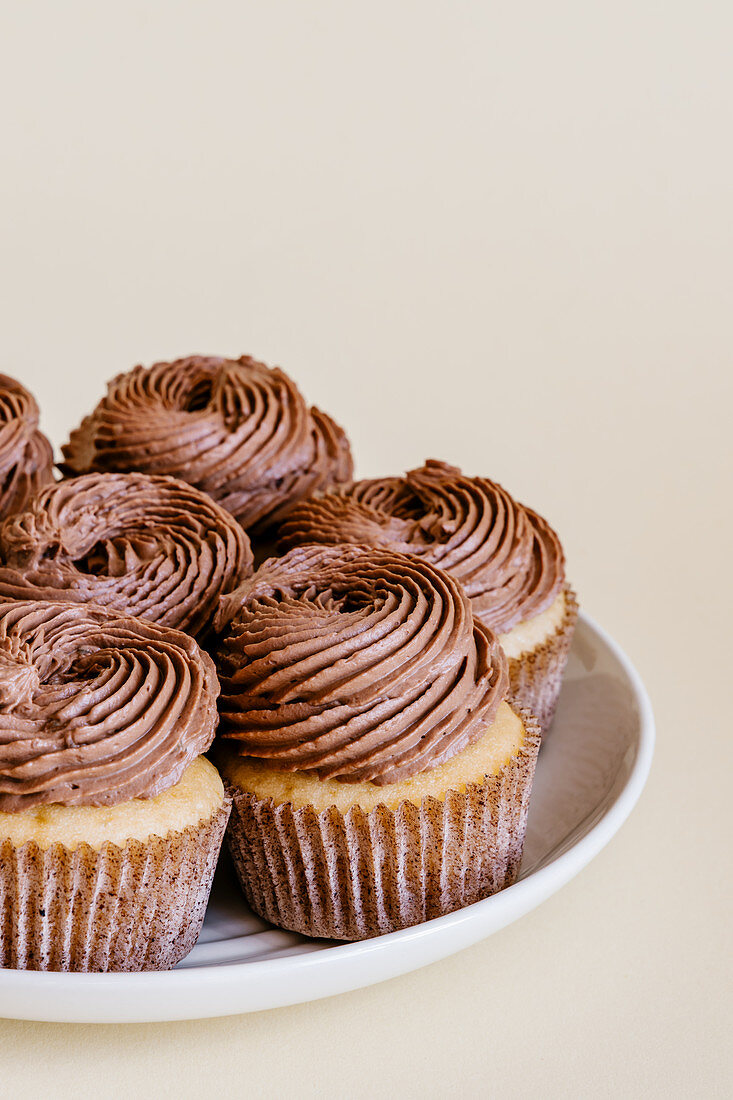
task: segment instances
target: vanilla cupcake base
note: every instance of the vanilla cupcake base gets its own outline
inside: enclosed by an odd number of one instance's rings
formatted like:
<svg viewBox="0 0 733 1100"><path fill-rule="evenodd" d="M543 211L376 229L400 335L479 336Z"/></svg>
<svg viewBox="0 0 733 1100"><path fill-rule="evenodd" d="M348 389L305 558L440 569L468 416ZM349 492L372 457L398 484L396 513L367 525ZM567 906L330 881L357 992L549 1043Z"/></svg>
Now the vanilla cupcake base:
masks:
<svg viewBox="0 0 733 1100"><path fill-rule="evenodd" d="M213 766L202 757L190 765L177 785L149 800L137 799L111 807L40 807L17 813L0 813L0 966L8 968L65 971L133 971L170 969L191 950L199 934L231 805Z"/></svg>
<svg viewBox="0 0 733 1100"><path fill-rule="evenodd" d="M280 771L226 754L221 761L226 786L234 802L227 838L239 879L251 908L270 923L310 936L355 941L418 924L480 900L516 881L521 859L529 798L541 734L529 712L515 713L503 702L496 718L479 741L440 766L395 784L380 786L370 783L348 784Z"/></svg>
<svg viewBox="0 0 733 1100"><path fill-rule="evenodd" d="M517 706L531 711L538 721L542 734L546 736L554 716L578 614L578 601L573 591L567 584L551 606L539 615L517 626L499 638L509 661L510 696Z"/></svg>

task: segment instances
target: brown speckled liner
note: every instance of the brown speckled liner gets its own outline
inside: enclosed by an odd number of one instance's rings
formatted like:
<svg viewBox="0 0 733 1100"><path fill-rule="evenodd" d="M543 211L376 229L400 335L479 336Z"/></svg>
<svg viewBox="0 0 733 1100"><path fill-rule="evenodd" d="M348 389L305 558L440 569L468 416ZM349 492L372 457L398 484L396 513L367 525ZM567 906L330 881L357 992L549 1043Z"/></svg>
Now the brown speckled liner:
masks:
<svg viewBox="0 0 733 1100"><path fill-rule="evenodd" d="M546 736L554 716L578 614L578 601L572 589L567 584L564 589L565 603L565 612L562 622L553 635L537 648L520 657L509 659L510 698L520 707L528 709L536 717L543 735Z"/></svg>
<svg viewBox="0 0 733 1100"><path fill-rule="evenodd" d="M310 936L344 940L359 940L414 925L471 904L511 884L516 879L522 855L529 798L540 739L539 728L529 712L520 711L527 734L520 752L498 773L461 791L449 790L443 801L428 796L419 805L404 801L395 812L382 803L367 813L355 805L344 815L334 807L317 813L311 806L294 810L291 804L262 799L228 784L234 807L227 838L240 882L252 909L271 923Z"/></svg>
<svg viewBox="0 0 733 1100"><path fill-rule="evenodd" d="M17 849L9 840L0 840L0 967L52 971L132 971L170 969L192 949L199 934L230 809L228 798L213 816L180 832L173 832L164 838L153 836L144 841L129 840L123 849L110 842L97 851L84 843L72 850L58 843L44 850L32 841Z"/></svg>

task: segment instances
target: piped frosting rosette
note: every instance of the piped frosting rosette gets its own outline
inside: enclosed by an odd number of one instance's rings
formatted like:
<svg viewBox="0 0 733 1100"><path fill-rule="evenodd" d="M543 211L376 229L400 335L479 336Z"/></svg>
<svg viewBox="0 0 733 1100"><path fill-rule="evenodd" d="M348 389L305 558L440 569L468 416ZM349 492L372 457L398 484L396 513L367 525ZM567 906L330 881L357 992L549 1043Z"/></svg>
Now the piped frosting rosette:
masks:
<svg viewBox="0 0 733 1100"><path fill-rule="evenodd" d="M281 369L271 369L249 357L232 360L209 357L190 357L145 368L140 366L114 379L96 408L71 435L63 450L63 471L72 475L92 471L139 471L180 477L207 493L229 510L246 529L258 532L280 520L292 504L314 492L350 479L353 471L350 449L345 433L329 416L315 408L309 409L293 381Z"/></svg>
<svg viewBox="0 0 733 1100"><path fill-rule="evenodd" d="M50 803L68 806L111 806L135 798L151 798L175 785L192 761L208 749L215 729L218 685L212 661L189 636L138 619L123 618L99 608L37 601L0 602L0 811L13 813Z"/></svg>
<svg viewBox="0 0 733 1100"><path fill-rule="evenodd" d="M470 602L454 578L424 560L381 547L309 545L270 560L233 595L222 599L222 619L230 622L216 655L222 680L222 740L216 755L234 805L227 838L237 874L251 908L273 924L312 936L356 940L407 927L474 902L514 882L519 869L539 737L538 725L527 711L515 711L504 697L508 684L506 658L493 632L473 619Z"/></svg>
<svg viewBox="0 0 733 1100"><path fill-rule="evenodd" d="M294 549L280 559L272 559L221 604L220 624L230 623L217 655L222 682L221 712L223 733L243 756L265 759L270 767L352 782L391 783L440 764L479 738L493 719L507 686L506 659L492 632L473 620L469 602L455 580L425 561L387 549L358 546L311 546Z"/></svg>
<svg viewBox="0 0 733 1100"><path fill-rule="evenodd" d="M39 410L33 395L13 378L0 374L0 519L23 508L30 497L41 488L53 481L53 455L50 443L39 429Z"/></svg>
<svg viewBox="0 0 733 1100"><path fill-rule="evenodd" d="M451 573L463 586L479 619L499 634L545 610L559 594L564 581L564 555L557 535L539 515L515 501L499 484L484 478L465 477L459 469L431 459L423 467L409 472L405 477L362 480L297 505L280 527L279 538L284 548L309 543L364 543L389 547L415 555Z"/></svg>
<svg viewBox="0 0 733 1100"><path fill-rule="evenodd" d="M97 604L200 636L210 627L220 596L234 589L253 567L248 537L234 518L204 493L175 478L140 474L92 474L50 486L32 499L25 510L0 524L0 598L59 600Z"/></svg>
<svg viewBox="0 0 733 1100"><path fill-rule="evenodd" d="M544 732L549 728L556 706L578 612L577 600L565 577L564 554L557 534L540 515L515 501L500 485L485 478L464 476L459 469L431 459L423 466L402 477L362 480L299 503L280 526L278 537L282 549L310 543L367 543L408 552L443 569L459 580L470 599L475 617L498 634L508 656L511 694L537 717Z"/></svg>

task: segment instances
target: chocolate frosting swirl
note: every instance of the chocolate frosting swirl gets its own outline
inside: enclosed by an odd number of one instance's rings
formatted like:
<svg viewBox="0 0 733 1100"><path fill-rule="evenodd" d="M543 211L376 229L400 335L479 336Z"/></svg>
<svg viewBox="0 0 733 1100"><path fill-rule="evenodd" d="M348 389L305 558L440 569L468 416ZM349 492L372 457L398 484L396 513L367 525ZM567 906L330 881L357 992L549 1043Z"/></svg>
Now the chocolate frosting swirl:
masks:
<svg viewBox="0 0 733 1100"><path fill-rule="evenodd" d="M449 572L460 581L472 601L475 617L499 634L545 610L559 594L565 580L564 556L558 537L546 521L535 512L516 502L503 487L485 478L467 477L458 468L430 459L424 466L401 477L357 481L299 504L290 513L279 529L279 545L284 549L309 543L337 544L349 542L388 547L415 555Z"/></svg>
<svg viewBox="0 0 733 1100"><path fill-rule="evenodd" d="M216 655L222 682L221 712L224 737L235 740L241 755L265 758L271 767L353 782L390 783L436 766L479 738L492 720L508 686L506 658L493 633L473 620L470 603L454 579L427 562L386 549L354 546L311 546L293 549L281 559L270 559L232 595L221 599L221 622L231 623Z"/></svg>
<svg viewBox="0 0 733 1100"><path fill-rule="evenodd" d="M0 812L15 812L50 803L92 806L113 805L135 798L151 798L174 785L192 761L210 746L215 731L218 685L212 661L188 635L137 619L118 616L98 607L37 601L4 601L0 603Z"/></svg>
<svg viewBox="0 0 733 1100"><path fill-rule="evenodd" d="M45 435L38 430L39 408L32 394L13 378L0 373L0 519L21 510L32 495L45 485L53 482L53 455L51 446Z"/></svg>
<svg viewBox="0 0 733 1100"><path fill-rule="evenodd" d="M278 368L271 369L249 357L232 360L209 357L191 357L146 368L140 366L111 380L105 397L72 434L63 449L62 471L71 475L93 471L137 471L178 476L207 493L229 510L246 529L261 532L283 517L292 504L314 492L348 480L354 472L347 435L329 416L315 408L309 410L293 381Z"/></svg>
<svg viewBox="0 0 733 1100"><path fill-rule="evenodd" d="M140 474L92 474L48 487L29 502L26 510L0 524L0 598L59 600L102 605L123 614L134 615L199 636L204 635L212 623L220 595L230 592L252 571L252 554L247 535L232 516L204 493L175 478Z"/></svg>

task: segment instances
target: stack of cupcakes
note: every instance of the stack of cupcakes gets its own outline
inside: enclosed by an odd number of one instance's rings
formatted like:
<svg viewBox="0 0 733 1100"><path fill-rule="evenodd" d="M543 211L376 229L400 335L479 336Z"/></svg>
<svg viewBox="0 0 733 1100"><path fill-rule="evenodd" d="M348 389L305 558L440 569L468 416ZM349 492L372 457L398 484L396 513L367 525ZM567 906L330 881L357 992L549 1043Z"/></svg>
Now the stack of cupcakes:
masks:
<svg viewBox="0 0 733 1100"><path fill-rule="evenodd" d="M558 537L545 521L495 483L433 460L401 477L355 482L348 437L328 415L307 405L291 378L254 360L193 357L121 374L63 447L62 480L54 481L51 447L39 431L36 401L19 383L0 375L0 458L4 470L0 537L0 966L99 971L173 967L193 946L200 928L225 828L237 874L250 906L271 923L309 935L353 941L414 925L479 900L511 884L518 875L537 753L553 717L577 612Z"/></svg>

